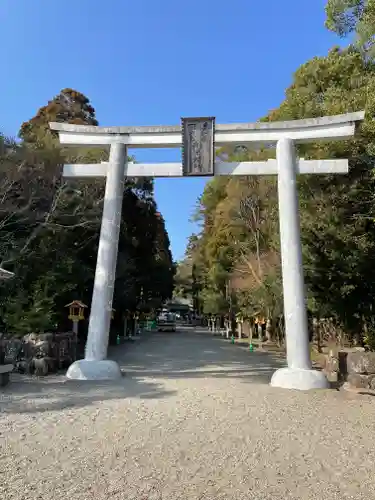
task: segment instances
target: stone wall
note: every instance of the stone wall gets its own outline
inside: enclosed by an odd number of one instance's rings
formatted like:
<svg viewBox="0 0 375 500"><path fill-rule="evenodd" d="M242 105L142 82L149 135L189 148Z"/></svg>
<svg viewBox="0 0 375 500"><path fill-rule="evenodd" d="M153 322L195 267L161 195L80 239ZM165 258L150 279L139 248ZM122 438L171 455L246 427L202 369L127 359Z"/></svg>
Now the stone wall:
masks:
<svg viewBox="0 0 375 500"><path fill-rule="evenodd" d="M348 388L375 390L375 352L367 352L357 349L353 351L340 351L336 352L332 350L325 356L323 370L330 382L346 382Z"/></svg>
<svg viewBox="0 0 375 500"><path fill-rule="evenodd" d="M46 375L68 367L77 357L77 341L73 332L66 332L62 333L28 334L21 338L12 338L0 337L0 361L14 365L14 370L19 372L40 375Z"/></svg>
<svg viewBox="0 0 375 500"><path fill-rule="evenodd" d="M346 367L347 365L347 383L352 387L366 389L375 390L375 352L354 352L352 353L348 353Z"/></svg>

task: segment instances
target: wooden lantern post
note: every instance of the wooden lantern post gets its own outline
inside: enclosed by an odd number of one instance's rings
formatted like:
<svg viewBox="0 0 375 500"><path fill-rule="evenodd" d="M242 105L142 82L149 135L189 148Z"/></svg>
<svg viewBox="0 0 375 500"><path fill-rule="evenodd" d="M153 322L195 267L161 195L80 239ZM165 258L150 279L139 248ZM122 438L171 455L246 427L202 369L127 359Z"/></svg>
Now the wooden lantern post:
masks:
<svg viewBox="0 0 375 500"><path fill-rule="evenodd" d="M77 356L77 349L78 333L79 321L85 319L84 310L88 307L84 303L78 300L75 300L65 306L67 308L69 308L69 319L72 320L73 325L72 329L74 334L74 360Z"/></svg>
<svg viewBox="0 0 375 500"><path fill-rule="evenodd" d="M69 319L72 320L73 326L73 331L76 336L78 335L78 327L79 321L83 320L85 318L84 314L84 310L88 307L84 303L78 300L75 300L65 306L67 308L69 308Z"/></svg>

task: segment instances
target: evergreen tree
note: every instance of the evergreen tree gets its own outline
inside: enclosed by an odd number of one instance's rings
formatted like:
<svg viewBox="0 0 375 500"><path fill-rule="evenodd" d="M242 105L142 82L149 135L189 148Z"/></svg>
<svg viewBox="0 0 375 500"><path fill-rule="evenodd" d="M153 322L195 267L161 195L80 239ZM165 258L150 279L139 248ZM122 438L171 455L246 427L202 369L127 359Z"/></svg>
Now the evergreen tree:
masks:
<svg viewBox="0 0 375 500"><path fill-rule="evenodd" d="M53 328L56 324L63 325L66 318L65 304L74 299L90 304L95 271L104 195L105 179L97 179L88 183L84 180L66 181L61 176L63 163L97 162L108 158L108 151L104 149L74 148L64 149L60 147L57 135L51 133L48 125L50 121L97 125L94 109L86 96L70 89L64 89L29 121L23 124L20 131L21 144L1 139L0 185L3 202L0 213L0 247L3 264L16 273L16 279L0 285L0 304L3 320L10 331L27 331ZM157 306L171 296L173 283L173 267L166 230L158 215L153 197L153 182L148 179L127 179L125 184L114 304L115 310L136 309L145 288L150 302L155 301Z"/></svg>

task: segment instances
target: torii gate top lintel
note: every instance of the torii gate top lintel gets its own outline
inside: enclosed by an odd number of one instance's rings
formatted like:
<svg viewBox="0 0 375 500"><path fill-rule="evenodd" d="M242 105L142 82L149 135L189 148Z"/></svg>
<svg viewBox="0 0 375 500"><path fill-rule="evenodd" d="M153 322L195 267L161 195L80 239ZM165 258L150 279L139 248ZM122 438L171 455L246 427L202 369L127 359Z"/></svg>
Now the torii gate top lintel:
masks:
<svg viewBox="0 0 375 500"><path fill-rule="evenodd" d="M313 118L293 120L268 122L235 123L223 124L216 124L216 131L253 130L270 130L285 129L306 128L339 124L351 122L357 122L363 120L365 115L364 110L350 113ZM57 131L61 131L77 133L117 134L148 133L181 132L181 124L177 125L135 126L111 126L113 127L71 124L59 122L50 122L50 128Z"/></svg>
<svg viewBox="0 0 375 500"><path fill-rule="evenodd" d="M356 123L364 119L365 111L359 111L345 114L298 120L271 122L215 124L215 145L220 146L230 143L237 143L244 144L252 142L265 142L272 143L286 137L294 140L295 144L325 139L329 140L340 139L354 135ZM115 142L121 142L132 148L165 148L182 147L181 125L165 126L129 126L107 127L50 122L50 128L59 132L60 140L62 144L74 146L83 144L98 145L109 145Z"/></svg>

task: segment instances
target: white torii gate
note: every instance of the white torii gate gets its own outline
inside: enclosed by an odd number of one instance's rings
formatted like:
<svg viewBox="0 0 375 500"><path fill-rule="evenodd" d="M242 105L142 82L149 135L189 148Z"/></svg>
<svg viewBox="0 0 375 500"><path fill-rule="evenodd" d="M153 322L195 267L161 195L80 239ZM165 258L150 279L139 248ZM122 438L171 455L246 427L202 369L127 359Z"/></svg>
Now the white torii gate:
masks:
<svg viewBox="0 0 375 500"><path fill-rule="evenodd" d="M309 344L303 272L296 174L348 173L348 160L305 160L295 158L295 144L319 141L345 139L354 135L356 123L364 119L364 111L347 114L295 121L217 125L214 134L215 147L229 144L276 144L276 160L252 162L215 162L215 175L277 175L283 284L287 355L287 367L275 371L271 381L271 386L303 390L328 387L327 381L322 373L312 369ZM63 176L67 178L81 178L106 177L105 196L88 335L84 360L75 361L68 369L67 377L72 379L91 380L116 379L122 375L118 364L106 358L115 278L124 183L125 177L183 177L182 163L140 164L127 162L127 148L181 148L183 141L182 126L121 127L102 127L57 123L50 123L50 129L58 131L61 144L65 146L110 146L109 161L98 164L64 165Z"/></svg>

